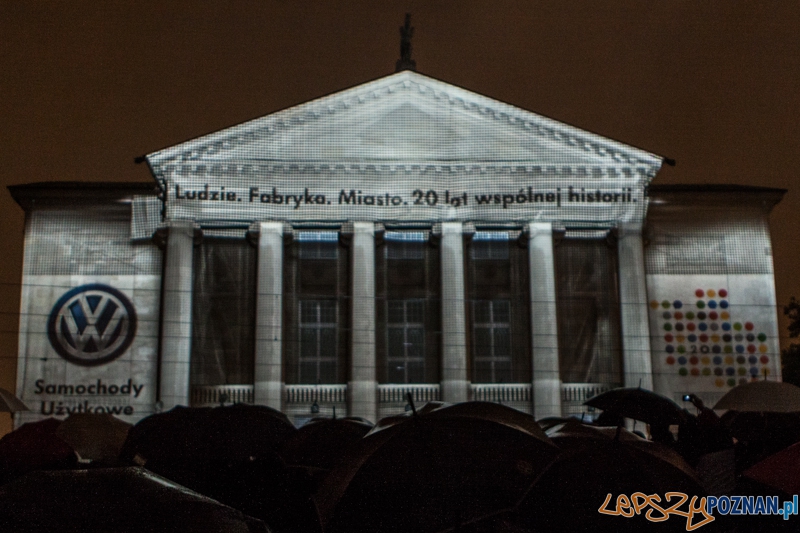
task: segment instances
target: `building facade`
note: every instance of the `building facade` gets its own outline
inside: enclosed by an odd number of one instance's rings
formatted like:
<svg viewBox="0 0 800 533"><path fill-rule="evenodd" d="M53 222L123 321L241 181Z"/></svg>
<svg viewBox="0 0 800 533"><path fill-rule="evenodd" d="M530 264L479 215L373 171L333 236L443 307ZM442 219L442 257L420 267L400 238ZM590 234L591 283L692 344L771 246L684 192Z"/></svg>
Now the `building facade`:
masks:
<svg viewBox="0 0 800 533"><path fill-rule="evenodd" d="M133 420L178 405L206 405L242 401L273 406L301 422L317 413L359 416L372 420L404 410L409 392L416 402L481 400L502 402L540 417L582 413L584 399L613 386L640 386L676 398L693 391L711 402L735 384L755 378L780 379L779 346L768 215L785 191L753 187L651 185L663 162L661 157L406 70L393 75L147 155L155 184L34 184L9 188L27 214L17 393L33 410L18 421L82 410L107 411Z"/></svg>

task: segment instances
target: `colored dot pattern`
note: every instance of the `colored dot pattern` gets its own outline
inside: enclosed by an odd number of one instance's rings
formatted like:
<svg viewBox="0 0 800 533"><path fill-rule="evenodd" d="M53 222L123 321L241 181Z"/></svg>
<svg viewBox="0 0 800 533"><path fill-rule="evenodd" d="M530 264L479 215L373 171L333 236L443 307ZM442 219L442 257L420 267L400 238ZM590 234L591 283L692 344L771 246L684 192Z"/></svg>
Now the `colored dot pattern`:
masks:
<svg viewBox="0 0 800 533"><path fill-rule="evenodd" d="M747 382L752 378L768 375L770 359L766 343L767 335L759 330L754 322L733 320L729 313L728 289L698 288L694 291L694 297L687 300L652 300L649 306L660 319L663 338L665 345L663 354L665 363L674 369L679 376L715 376L714 383L717 387L731 387Z"/></svg>

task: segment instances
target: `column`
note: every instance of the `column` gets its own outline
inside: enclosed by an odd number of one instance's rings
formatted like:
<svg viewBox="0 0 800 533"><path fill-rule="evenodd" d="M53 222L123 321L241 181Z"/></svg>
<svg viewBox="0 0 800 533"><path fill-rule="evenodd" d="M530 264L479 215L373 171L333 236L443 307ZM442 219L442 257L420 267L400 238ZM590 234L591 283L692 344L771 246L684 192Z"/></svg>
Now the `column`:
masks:
<svg viewBox="0 0 800 533"><path fill-rule="evenodd" d="M159 398L163 410L168 410L178 405L189 406L192 303L194 224L189 221L175 221L170 223L166 247L163 288L162 325Z"/></svg>
<svg viewBox="0 0 800 533"><path fill-rule="evenodd" d="M553 243L552 224L548 222L535 222L528 224L528 243L530 286L530 303L532 354L532 380L533 414L536 419L553 416L561 417L561 383L559 367L555 267Z"/></svg>
<svg viewBox="0 0 800 533"><path fill-rule="evenodd" d="M374 224L370 222L355 222L351 249L352 277L352 296L351 307L352 319L350 379L347 392L349 416L362 417L373 422L377 421L377 392L375 331L376 327L375 312L375 249Z"/></svg>
<svg viewBox="0 0 800 533"><path fill-rule="evenodd" d="M443 222L441 226L441 243L440 247L441 259L442 325L442 340L443 344L442 363L441 399L446 402L462 402L468 400L469 386L467 375L466 326L464 278L464 254L462 232L462 224L458 222Z"/></svg>
<svg viewBox="0 0 800 533"><path fill-rule="evenodd" d="M618 230L619 294L620 292L624 383L625 387L640 387L652 391L653 385L648 311L643 246L641 233L642 227L640 223L621 223Z"/></svg>
<svg viewBox="0 0 800 533"><path fill-rule="evenodd" d="M269 406L277 410L282 410L283 387L282 364L282 324L283 258L283 222L260 222L259 227L256 310L254 397L254 404Z"/></svg>

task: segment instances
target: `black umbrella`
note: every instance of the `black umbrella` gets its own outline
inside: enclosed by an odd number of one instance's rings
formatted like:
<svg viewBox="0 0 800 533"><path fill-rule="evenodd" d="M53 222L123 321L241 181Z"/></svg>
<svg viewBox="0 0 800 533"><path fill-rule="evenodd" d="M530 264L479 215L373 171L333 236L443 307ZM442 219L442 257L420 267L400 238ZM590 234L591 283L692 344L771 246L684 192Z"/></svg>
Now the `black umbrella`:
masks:
<svg viewBox="0 0 800 533"><path fill-rule="evenodd" d="M0 439L0 484L32 471L42 469L50 469L71 468L77 465L78 459L72 447L55 434L62 422L54 418L48 418L40 421L26 423Z"/></svg>
<svg viewBox="0 0 800 533"><path fill-rule="evenodd" d="M342 459L347 450L358 442L373 428L373 424L363 419L351 418L320 418L313 418L284 442L279 453L287 464L305 467L326 472L336 466Z"/></svg>
<svg viewBox="0 0 800 533"><path fill-rule="evenodd" d="M187 532L252 533L269 531L264 523L140 468L139 467L33 472L0 487L0 530L19 533L32 532L118 533L159 532Z"/></svg>
<svg viewBox="0 0 800 533"><path fill-rule="evenodd" d="M704 496L705 492L691 467L675 452L667 447L642 439L620 427L597 428L575 421L551 428L547 433L561 450L558 457L536 482L516 511L520 525L544 531L640 531L652 526L643 515L630 518L604 515L598 512L608 494L613 495L608 510L614 510L617 496L623 494L629 497L634 493L657 494L663 499L666 492L683 492L690 496ZM686 522L678 516L657 525L660 530L685 531Z"/></svg>
<svg viewBox="0 0 800 533"><path fill-rule="evenodd" d="M686 417L685 411L673 401L668 398L648 390L639 388L616 388L599 394L586 401L584 405L608 411L620 416L642 421L651 424L680 424Z"/></svg>
<svg viewBox="0 0 800 533"><path fill-rule="evenodd" d="M517 419L516 414L501 415L509 407L485 408L479 404L475 406L476 416L468 416L469 404L458 404L413 416L382 429L378 426L357 445L347 459L331 472L319 491L319 504L326 533L361 531L405 532L436 532L480 522L515 505L538 476L554 458L557 451L540 429L527 431L511 420ZM487 415L488 408L500 415L495 421Z"/></svg>

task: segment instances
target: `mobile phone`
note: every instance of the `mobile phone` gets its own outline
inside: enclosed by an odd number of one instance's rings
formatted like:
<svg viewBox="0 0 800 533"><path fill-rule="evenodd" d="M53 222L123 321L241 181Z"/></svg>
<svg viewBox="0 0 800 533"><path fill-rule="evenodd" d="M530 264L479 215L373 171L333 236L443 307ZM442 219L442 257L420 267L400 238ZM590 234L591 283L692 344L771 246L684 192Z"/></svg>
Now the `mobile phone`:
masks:
<svg viewBox="0 0 800 533"><path fill-rule="evenodd" d="M683 401L691 401L691 395L687 394L683 395Z"/></svg>

